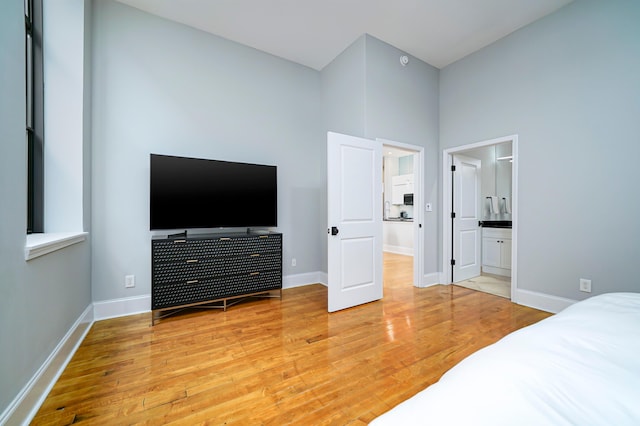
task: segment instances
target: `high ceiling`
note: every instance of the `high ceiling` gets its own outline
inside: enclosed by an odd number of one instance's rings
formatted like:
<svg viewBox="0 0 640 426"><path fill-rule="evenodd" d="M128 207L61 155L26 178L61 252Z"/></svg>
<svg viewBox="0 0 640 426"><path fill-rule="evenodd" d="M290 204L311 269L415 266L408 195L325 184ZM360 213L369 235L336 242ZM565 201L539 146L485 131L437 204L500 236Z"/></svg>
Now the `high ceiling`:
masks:
<svg viewBox="0 0 640 426"><path fill-rule="evenodd" d="M123 3L155 15L187 25L318 70L324 67L361 35L367 33L399 49L436 67L441 68L568 4L573 0L117 0Z"/></svg>

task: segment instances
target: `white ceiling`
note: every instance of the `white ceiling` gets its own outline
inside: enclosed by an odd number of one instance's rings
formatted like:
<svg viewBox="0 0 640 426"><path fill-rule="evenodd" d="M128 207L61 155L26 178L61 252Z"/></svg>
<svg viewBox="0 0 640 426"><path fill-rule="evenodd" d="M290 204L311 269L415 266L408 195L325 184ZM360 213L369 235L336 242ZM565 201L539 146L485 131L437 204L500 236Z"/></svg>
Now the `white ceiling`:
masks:
<svg viewBox="0 0 640 426"><path fill-rule="evenodd" d="M568 4L573 0L117 0L123 3L161 17L167 18L318 70L324 67L361 35L367 33L399 49L436 67L441 68Z"/></svg>

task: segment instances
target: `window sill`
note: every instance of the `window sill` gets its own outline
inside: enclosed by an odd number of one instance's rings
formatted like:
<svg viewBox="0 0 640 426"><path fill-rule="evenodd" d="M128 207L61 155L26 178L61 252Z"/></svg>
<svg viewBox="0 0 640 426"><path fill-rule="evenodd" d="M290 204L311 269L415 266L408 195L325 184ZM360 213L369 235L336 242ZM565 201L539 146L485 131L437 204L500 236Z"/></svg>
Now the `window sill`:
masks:
<svg viewBox="0 0 640 426"><path fill-rule="evenodd" d="M69 232L65 233L39 233L27 235L25 249L25 260L27 261L77 243L84 241L89 233L85 232Z"/></svg>

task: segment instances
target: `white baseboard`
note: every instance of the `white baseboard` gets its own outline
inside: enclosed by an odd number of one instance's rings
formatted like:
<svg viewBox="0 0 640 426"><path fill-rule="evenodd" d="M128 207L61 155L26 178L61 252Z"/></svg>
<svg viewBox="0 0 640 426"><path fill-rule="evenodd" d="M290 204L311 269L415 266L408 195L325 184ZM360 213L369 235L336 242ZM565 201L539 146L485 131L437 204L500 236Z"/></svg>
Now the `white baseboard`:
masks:
<svg viewBox="0 0 640 426"><path fill-rule="evenodd" d="M576 302L576 300L569 299L533 291L520 289L516 289L516 293L512 295L511 302L552 313L557 313ZM439 272L441 273L428 274L431 275L439 275L439 283L449 283L448 273ZM426 284L429 282L426 274L424 281L425 283L424 288L434 284Z"/></svg>
<svg viewBox="0 0 640 426"><path fill-rule="evenodd" d="M93 303L94 309L94 321L137 314L151 311L151 295L143 295L141 296L137 296L125 298L96 302Z"/></svg>
<svg viewBox="0 0 640 426"><path fill-rule="evenodd" d="M325 285L323 286L328 286L328 273L323 272L319 272L320 277L319 283Z"/></svg>
<svg viewBox="0 0 640 426"><path fill-rule="evenodd" d="M524 290L517 290L516 297L511 299L515 303L553 313L557 313L576 302L575 300L568 299L541 293ZM319 283L326 286L328 281L326 272L317 272L293 275L283 277L283 289L292 288L306 285ZM446 282L446 273L438 272L423 275L419 288L424 288L444 283Z"/></svg>
<svg viewBox="0 0 640 426"><path fill-rule="evenodd" d="M94 321L143 313L151 311L151 295L133 296L132 297L95 302L93 303L94 311ZM293 288L311 284L321 283L326 285L326 273L318 272L307 273L283 276L283 289Z"/></svg>
<svg viewBox="0 0 640 426"><path fill-rule="evenodd" d="M511 269L509 269L494 267L483 265L482 268L482 273L486 273L491 274L508 277L511 277Z"/></svg>
<svg viewBox="0 0 640 426"><path fill-rule="evenodd" d="M440 277L440 273L436 272L437 273L432 273L423 275L423 276L420 283L419 284L419 288L424 288L439 284L441 283Z"/></svg>
<svg viewBox="0 0 640 426"><path fill-rule="evenodd" d="M80 345L93 324L93 306L89 305L76 321L33 376L12 402L0 416L0 424L28 425L36 414L48 394Z"/></svg>
<svg viewBox="0 0 640 426"><path fill-rule="evenodd" d="M397 254L414 256L414 252L413 248L384 244L383 247L383 251Z"/></svg>
<svg viewBox="0 0 640 426"><path fill-rule="evenodd" d="M308 273L283 276L283 289L299 287L307 285L320 283L326 285L326 273L318 271L314 272Z"/></svg>
<svg viewBox="0 0 640 426"><path fill-rule="evenodd" d="M517 289L515 297L511 297L513 302L522 305L552 313L557 313L577 302L575 300L564 298L527 290Z"/></svg>

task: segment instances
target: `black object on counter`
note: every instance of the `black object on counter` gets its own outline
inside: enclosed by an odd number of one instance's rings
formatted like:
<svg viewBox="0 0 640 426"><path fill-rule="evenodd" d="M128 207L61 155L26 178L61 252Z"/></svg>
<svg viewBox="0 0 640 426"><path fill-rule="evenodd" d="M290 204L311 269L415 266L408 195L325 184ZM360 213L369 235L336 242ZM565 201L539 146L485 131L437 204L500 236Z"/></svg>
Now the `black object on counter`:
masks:
<svg viewBox="0 0 640 426"><path fill-rule="evenodd" d="M485 220L480 222L480 226L487 228L512 228L512 221L510 220Z"/></svg>

